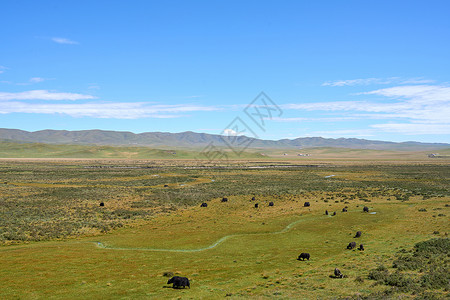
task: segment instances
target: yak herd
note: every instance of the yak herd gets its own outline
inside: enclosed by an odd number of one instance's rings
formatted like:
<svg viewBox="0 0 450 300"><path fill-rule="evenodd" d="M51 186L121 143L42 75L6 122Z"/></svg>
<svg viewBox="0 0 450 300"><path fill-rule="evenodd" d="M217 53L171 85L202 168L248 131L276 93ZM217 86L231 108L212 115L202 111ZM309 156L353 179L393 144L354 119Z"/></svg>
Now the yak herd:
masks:
<svg viewBox="0 0 450 300"><path fill-rule="evenodd" d="M330 277L337 278L341 278L345 277L342 273L338 268L335 268L334 272L334 276L330 276ZM308 253L302 253L298 256L297 260L301 260L304 261L305 259L308 260L310 259L310 254ZM356 248L357 243L353 241L348 244L347 249L353 250L352 249ZM361 237L362 233L361 231L357 231L354 237L354 238L358 238ZM363 244L360 244L358 250L363 251L365 250ZM369 208L366 206L363 207L363 212L369 212ZM309 207L310 203L305 201L304 206L305 207ZM342 212L348 212L347 207L342 208ZM329 215L329 214L328 210L325 210L325 215ZM334 212L330 215L335 216L336 212Z"/></svg>
<svg viewBox="0 0 450 300"><path fill-rule="evenodd" d="M190 288L190 283L188 278L179 276L175 276L168 280L167 284L173 284L172 286L174 289L185 288L186 286ZM334 276L332 275L329 277L336 278L343 278L345 277L339 269L335 267L334 272ZM301 253L297 259L301 261L310 260L310 253ZM357 243L353 241L348 244L347 249L353 250L352 249L356 248ZM361 231L357 231L354 238L358 238L361 237L362 233ZM304 207L309 207L311 206L310 202L304 202ZM369 212L369 208L366 206L363 207L363 212ZM357 250L364 251L364 247L362 243ZM204 202L199 207L208 207L208 203ZM221 202L228 202L228 198L224 197L221 200ZM259 207L259 203L255 203L253 207L257 208ZM347 207L342 208L342 212L347 212ZM268 206L274 206L274 202L269 202ZM253 196L250 200L254 201L257 199ZM328 210L325 210L325 215L329 215ZM332 212L332 216L336 216L336 212Z"/></svg>

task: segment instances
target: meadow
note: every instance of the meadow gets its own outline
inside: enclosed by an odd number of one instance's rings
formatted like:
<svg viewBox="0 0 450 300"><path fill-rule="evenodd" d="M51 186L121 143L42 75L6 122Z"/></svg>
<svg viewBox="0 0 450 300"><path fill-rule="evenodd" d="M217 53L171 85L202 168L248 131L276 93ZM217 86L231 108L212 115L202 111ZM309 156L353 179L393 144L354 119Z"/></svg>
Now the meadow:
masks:
<svg viewBox="0 0 450 300"><path fill-rule="evenodd" d="M444 160L395 162L359 161L276 161L265 160L207 164L198 161L148 160L0 160L0 283L0 299L93 299L191 299L242 298L317 299L404 297L436 299L449 297L449 251L448 240L450 207L449 164ZM187 276L191 282L191 289L173 289L166 284L171 275ZM365 251L345 249L352 240L364 245ZM296 260L301 251L311 253L310 261ZM337 266L346 277L339 279L330 277ZM427 257L433 261L415 259L414 252ZM362 231L361 238L354 238L356 231ZM363 206L369 207L369 213L363 213ZM303 207L306 201L311 203L311 207ZM228 202L221 202L222 197L228 197ZM209 207L199 207L205 201Z"/></svg>

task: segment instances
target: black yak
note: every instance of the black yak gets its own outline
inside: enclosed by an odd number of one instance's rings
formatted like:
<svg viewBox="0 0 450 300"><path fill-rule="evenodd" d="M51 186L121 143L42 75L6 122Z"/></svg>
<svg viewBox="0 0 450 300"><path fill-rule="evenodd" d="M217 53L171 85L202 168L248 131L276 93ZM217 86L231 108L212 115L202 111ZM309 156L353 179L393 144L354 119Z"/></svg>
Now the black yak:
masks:
<svg viewBox="0 0 450 300"><path fill-rule="evenodd" d="M357 238L361 237L362 232L361 231L357 231L355 235L355 238Z"/></svg>
<svg viewBox="0 0 450 300"><path fill-rule="evenodd" d="M343 208L342 211L343 212L347 212L347 208Z"/></svg>
<svg viewBox="0 0 450 300"><path fill-rule="evenodd" d="M203 202L200 207L206 207L209 205L207 203Z"/></svg>
<svg viewBox="0 0 450 300"><path fill-rule="evenodd" d="M187 285L190 289L190 284L188 278L185 277L175 276L168 280L167 284L173 284L173 288L179 288L183 287L184 289Z"/></svg>
<svg viewBox="0 0 450 300"><path fill-rule="evenodd" d="M274 203L273 202L269 202L268 206L274 206Z"/></svg>
<svg viewBox="0 0 450 300"><path fill-rule="evenodd" d="M348 244L347 249L354 249L356 246L356 242L352 242Z"/></svg>
<svg viewBox="0 0 450 300"><path fill-rule="evenodd" d="M344 276L338 268L335 268L334 273L335 278L343 278Z"/></svg>
<svg viewBox="0 0 450 300"><path fill-rule="evenodd" d="M257 203L253 206L256 208L258 208L259 204Z"/></svg>
<svg viewBox="0 0 450 300"><path fill-rule="evenodd" d="M98 205L101 207L105 206L104 205L104 202L102 202Z"/></svg>
<svg viewBox="0 0 450 300"><path fill-rule="evenodd" d="M297 261L298 260L305 260L305 259L309 260L310 258L310 254L308 253L301 253L298 257Z"/></svg>
<svg viewBox="0 0 450 300"><path fill-rule="evenodd" d="M255 196L254 198L253 196L251 200L253 201L256 200Z"/></svg>
<svg viewBox="0 0 450 300"><path fill-rule="evenodd" d="M222 202L227 202L228 200L228 198L224 197L223 197L221 201Z"/></svg>
<svg viewBox="0 0 450 300"><path fill-rule="evenodd" d="M336 212L333 212L332 216L335 216L336 214Z"/></svg>
<svg viewBox="0 0 450 300"><path fill-rule="evenodd" d="M359 248L358 249L358 250L363 251L364 251L364 247L363 244L360 244Z"/></svg>
<svg viewBox="0 0 450 300"><path fill-rule="evenodd" d="M363 212L369 212L369 208L366 206L363 207Z"/></svg>
<svg viewBox="0 0 450 300"><path fill-rule="evenodd" d="M310 206L310 202L305 202L304 205L304 207L309 207Z"/></svg>
<svg viewBox="0 0 450 300"><path fill-rule="evenodd" d="M329 214L327 209L325 212L325 215L328 215Z"/></svg>

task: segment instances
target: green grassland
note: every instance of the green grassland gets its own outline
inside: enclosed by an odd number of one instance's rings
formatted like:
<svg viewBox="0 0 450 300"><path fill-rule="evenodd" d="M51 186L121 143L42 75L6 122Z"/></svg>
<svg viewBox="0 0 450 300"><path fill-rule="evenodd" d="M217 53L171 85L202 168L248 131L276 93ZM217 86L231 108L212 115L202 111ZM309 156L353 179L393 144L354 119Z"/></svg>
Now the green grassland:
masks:
<svg viewBox="0 0 450 300"><path fill-rule="evenodd" d="M277 167L274 161L240 161L227 164L225 168L195 162L86 160L82 161L52 161L0 160L0 299L179 299L257 298L300 299L373 298L402 296L409 298L429 296L437 299L449 297L449 288L424 287L414 291L395 287L388 295L385 291L390 287L370 278L377 267L384 266L395 275L392 263L400 253L409 251L416 243L435 238L446 238L450 228L448 218L450 214L449 165L442 161L389 164L366 163L348 164L345 159L339 163L307 163L302 166L297 162L290 167ZM191 289L173 289L168 287L165 272L188 277L191 282ZM349 250L345 247L352 241L364 244L366 251ZM330 278L336 266L347 276L341 279ZM311 253L310 261L296 260L301 251ZM422 276L423 270L408 270L408 276ZM435 265L448 268L448 255ZM363 231L362 238L352 238L357 230ZM336 216L324 215L325 210L336 212ZM371 213L363 213L363 206L368 206ZM221 197L228 197L229 201L222 204ZM310 201L311 207L303 207L305 201ZM202 202L208 203L208 207L200 208ZM348 212L341 211L348 206Z"/></svg>
<svg viewBox="0 0 450 300"><path fill-rule="evenodd" d="M155 149L147 147L129 146L108 146L86 145L66 145L35 143L20 143L16 142L0 141L0 158L64 158L87 159L198 159L196 158L205 159L205 156L201 154L202 149ZM238 155L229 149L223 150L230 159L238 158L242 159L251 158L255 159L263 157L259 153L252 151L243 152ZM209 155L214 156L214 153L209 153Z"/></svg>
<svg viewBox="0 0 450 300"><path fill-rule="evenodd" d="M132 146L111 146L56 144L32 143L24 143L9 141L0 141L0 158L11 158L84 159L129 159L138 160L142 159L189 160L199 159L204 160L223 158L230 160L261 160L266 161L275 159L279 161L300 161L304 162L319 161L333 161L340 160L357 161L366 160L369 156L372 161L420 161L429 162L435 160L448 162L450 158L450 149L439 149L440 158L428 158L427 154L437 151L406 151L355 149L343 148L321 147L294 150L292 149L249 148L244 150L239 148L237 153L228 148L218 148L211 152L207 152L209 148L155 148ZM309 156L298 156L298 154L309 154Z"/></svg>

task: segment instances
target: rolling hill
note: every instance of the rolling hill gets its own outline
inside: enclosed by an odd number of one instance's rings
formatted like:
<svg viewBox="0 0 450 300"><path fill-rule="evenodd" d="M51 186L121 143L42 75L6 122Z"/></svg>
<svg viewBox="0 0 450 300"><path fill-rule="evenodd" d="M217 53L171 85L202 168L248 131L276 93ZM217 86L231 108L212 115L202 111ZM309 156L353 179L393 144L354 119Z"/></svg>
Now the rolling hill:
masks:
<svg viewBox="0 0 450 300"><path fill-rule="evenodd" d="M52 144L93 145L124 146L143 146L157 148L194 148L198 150L212 143L217 147L228 147L224 136L204 133L197 133L189 131L180 133L158 132L148 132L137 134L130 132L95 130L69 131L63 130L45 130L30 132L17 129L6 129L0 129L0 140L4 141L25 142ZM417 151L422 151L437 150L446 148L450 148L450 144L442 143L434 143L404 142L400 143L351 138L340 138L336 139L317 137L308 137L292 139L270 140L266 140L250 138L244 136L240 136L236 138L236 144L250 144L249 148L262 149L290 149L325 147L359 149L386 150Z"/></svg>

